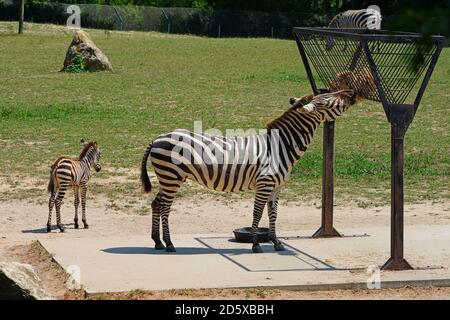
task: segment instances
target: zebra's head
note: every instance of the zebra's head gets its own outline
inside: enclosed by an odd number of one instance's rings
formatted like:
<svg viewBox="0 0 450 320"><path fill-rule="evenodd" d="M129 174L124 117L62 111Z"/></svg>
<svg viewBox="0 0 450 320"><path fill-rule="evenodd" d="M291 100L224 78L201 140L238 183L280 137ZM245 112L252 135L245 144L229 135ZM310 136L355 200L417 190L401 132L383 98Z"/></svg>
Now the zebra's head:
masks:
<svg viewBox="0 0 450 320"><path fill-rule="evenodd" d="M83 160L94 166L95 171L98 172L101 170L100 157L101 159L101 152L97 142L95 141L90 142L86 144L82 138L81 142L84 146L84 148L79 157L80 160Z"/></svg>
<svg viewBox="0 0 450 320"><path fill-rule="evenodd" d="M313 97L313 99L308 103L306 105L302 99L296 98L290 98L290 104L294 106L298 106L297 111L301 113L314 115L319 116L321 121L332 121L334 120L348 109L350 105L352 105L356 102L354 90L342 90L337 92L320 94Z"/></svg>

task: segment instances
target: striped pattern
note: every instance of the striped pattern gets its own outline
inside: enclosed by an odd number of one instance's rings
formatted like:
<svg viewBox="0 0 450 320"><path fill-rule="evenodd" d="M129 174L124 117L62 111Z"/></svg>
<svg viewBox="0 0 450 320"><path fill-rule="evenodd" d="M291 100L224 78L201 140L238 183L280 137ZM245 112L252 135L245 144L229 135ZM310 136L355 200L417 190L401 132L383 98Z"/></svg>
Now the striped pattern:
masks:
<svg viewBox="0 0 450 320"><path fill-rule="evenodd" d="M157 137L146 149L141 166L141 180L146 192L152 190L146 167L149 156L159 182L159 190L152 204L152 235L156 249L165 249L169 251L176 251L170 239L168 217L175 195L183 183L189 178L210 189L229 192L255 190L255 198L252 223L253 251L260 252L261 248L257 241L256 231L266 203L268 204L270 236L276 250L283 250L283 246L276 236L275 227L279 189L288 179L293 166L304 153L320 123L327 120L333 120L355 102L352 89L320 95L315 97L309 96L290 100L292 107L282 115L267 125L267 132L257 135L242 137L228 138L180 129ZM160 241L160 222L162 222L163 238L166 246Z"/></svg>
<svg viewBox="0 0 450 320"><path fill-rule="evenodd" d="M77 230L79 228L78 221L78 209L80 201L80 194L81 192L82 219L84 228L88 228L88 224L86 218L86 195L88 182L91 176L91 168L93 167L97 172L101 170L100 160L101 154L100 150L96 142L90 142L84 146L84 148L77 160L64 157L58 158L51 167L50 177L47 191L51 194L49 200L49 213L47 225L47 232L51 231L52 210L55 205L56 213L57 225L61 232L64 232L64 227L61 223L60 210L65 194L68 188L73 188L75 198L74 202L75 210L74 225Z"/></svg>
<svg viewBox="0 0 450 320"><path fill-rule="evenodd" d="M341 29L345 28L364 29L369 29L369 25L370 26L375 26L374 21L381 21L381 15L377 11L365 9L359 10L349 10L338 14L333 18L329 24L329 28ZM334 45L334 40L331 36L327 38L326 49L331 50ZM347 46L347 41L345 38L345 45L344 50Z"/></svg>
<svg viewBox="0 0 450 320"><path fill-rule="evenodd" d="M371 23L375 19L380 19L380 17L374 10L362 9L360 10L349 10L338 14L333 18L328 27L331 28L351 28L366 29Z"/></svg>

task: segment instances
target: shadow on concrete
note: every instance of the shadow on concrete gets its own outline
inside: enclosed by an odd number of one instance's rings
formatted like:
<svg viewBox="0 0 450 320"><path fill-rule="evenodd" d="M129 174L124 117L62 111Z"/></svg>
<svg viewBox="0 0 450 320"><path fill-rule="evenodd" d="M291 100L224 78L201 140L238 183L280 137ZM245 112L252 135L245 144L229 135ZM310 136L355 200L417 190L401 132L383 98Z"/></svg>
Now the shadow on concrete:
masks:
<svg viewBox="0 0 450 320"><path fill-rule="evenodd" d="M176 256L183 255L196 255L217 254L246 271L251 272L280 271L296 271L332 270L334 268L323 263L319 268L311 264L310 267L297 269L264 270L253 270L233 259L233 257L244 254L253 255L251 248L214 248L209 246L199 239L195 239L207 246L205 247L177 247L175 252L167 252L164 250L156 250L151 247L121 247L105 248L100 251L111 254L124 254L128 255L139 254L144 255L144 254ZM261 244L264 253L268 253L283 256L291 256L303 261L305 260L299 257L297 252L288 248L284 251L275 252L272 244Z"/></svg>
<svg viewBox="0 0 450 320"><path fill-rule="evenodd" d="M199 255L212 254L229 255L252 254L251 244L249 248L215 248L207 247L203 248L199 247L176 247L176 252L167 252L164 250L156 250L151 247L118 247L102 249L101 251L112 254L147 254L170 255ZM275 253L281 255L295 255L296 253L290 250L283 251L279 252L275 252L272 245L261 245L264 252L269 253Z"/></svg>
<svg viewBox="0 0 450 320"><path fill-rule="evenodd" d="M281 256L291 256L301 261L309 267L303 268L271 270L253 270L244 265L233 258L235 256L246 254L253 255L250 243L248 248L216 248L207 243L207 239L217 239L222 237L205 237L203 238L193 238L206 247L176 247L177 252L167 252L164 250L156 250L152 247L117 247L101 249L102 252L113 254L142 254L165 255L179 256L180 255L196 255L217 254L243 269L249 272L283 271L339 271L355 271L364 269L362 268L337 268L316 257L290 245L285 242L283 242L286 251L274 251L274 248L272 244L260 244L264 253L275 254Z"/></svg>
<svg viewBox="0 0 450 320"><path fill-rule="evenodd" d="M20 231L23 233L27 233L40 234L47 233L47 229L46 226L42 228L31 229L27 229ZM72 223L68 224L63 224L64 227L70 229L74 229L75 231L74 224L75 223ZM52 231L57 230L59 233L59 230L57 226L56 225L52 225L51 229Z"/></svg>
<svg viewBox="0 0 450 320"><path fill-rule="evenodd" d="M47 233L47 229L45 226L44 228L30 229L23 230L20 232L25 233L31 233L36 234ZM53 228L52 229L53 231Z"/></svg>

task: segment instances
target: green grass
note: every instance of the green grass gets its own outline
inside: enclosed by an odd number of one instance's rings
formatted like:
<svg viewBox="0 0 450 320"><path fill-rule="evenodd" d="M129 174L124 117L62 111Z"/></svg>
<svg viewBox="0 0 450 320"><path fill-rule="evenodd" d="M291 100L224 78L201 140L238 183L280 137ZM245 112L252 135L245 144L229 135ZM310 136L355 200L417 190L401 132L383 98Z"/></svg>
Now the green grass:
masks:
<svg viewBox="0 0 450 320"><path fill-rule="evenodd" d="M228 128L263 128L266 122L288 108L288 97L304 95L311 91L294 41L267 39L214 39L186 36L170 36L154 33L131 33L92 31L93 39L109 58L115 72L70 74L59 72L71 37L70 33L61 28L40 25L26 26L26 33L20 37L11 33L11 23L0 22L0 77L2 81L0 95L0 177L9 180L24 177L47 179L49 167L53 160L60 155L76 156L80 150L79 139L98 141L102 149L103 166L114 170L120 168L138 169L145 147L158 134L177 128L193 128L194 121L203 120L203 129L216 128L224 131ZM362 205L387 203L389 198L390 178L390 128L380 104L365 101L352 109L336 122L336 200L365 199ZM405 184L407 201L449 199L450 155L449 113L450 97L450 49L444 49L414 121L407 132L405 144ZM284 199L319 199L321 191L321 128L306 154L294 170ZM102 185L101 192L115 199L123 191L127 196L140 195L137 178L135 184L130 180L127 186L122 188L116 184ZM103 172L98 177L107 178L109 173Z"/></svg>

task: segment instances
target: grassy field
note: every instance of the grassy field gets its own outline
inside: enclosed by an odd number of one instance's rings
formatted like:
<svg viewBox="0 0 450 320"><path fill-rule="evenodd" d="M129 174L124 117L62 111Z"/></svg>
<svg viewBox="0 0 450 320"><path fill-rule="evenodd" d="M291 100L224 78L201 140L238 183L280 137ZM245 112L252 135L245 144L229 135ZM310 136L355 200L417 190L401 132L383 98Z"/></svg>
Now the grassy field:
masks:
<svg viewBox="0 0 450 320"><path fill-rule="evenodd" d="M202 120L204 129L213 128L263 128L266 122L288 108L288 98L305 94L311 91L294 41L266 39L222 39L143 33L91 31L93 39L109 58L114 68L114 73L72 74L60 73L66 50L71 40L71 33L63 28L41 25L26 25L26 32L23 36L14 35L15 24L0 22L0 29L0 176L3 187L2 199L43 197L50 164L59 155L76 156L80 150L79 139L97 140L102 148L104 172L97 175L98 179L131 173L126 183L97 183L93 191L110 197L141 196L136 172L146 146L158 134L177 128L193 128L194 121ZM342 202L352 199L362 206L389 203L390 173L390 128L380 103L362 102L336 122L336 199ZM449 115L450 95L450 49L444 49L415 119L406 136L405 181L407 201L440 200L449 199L450 153ZM284 199L321 199L321 128L308 151L295 168Z"/></svg>

